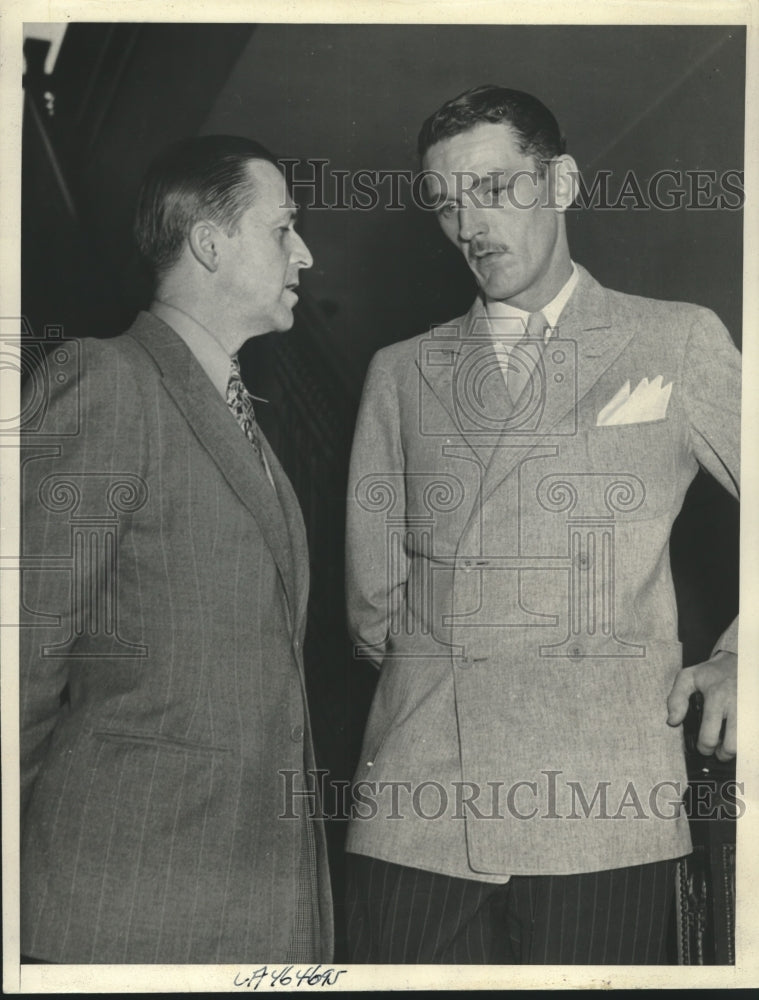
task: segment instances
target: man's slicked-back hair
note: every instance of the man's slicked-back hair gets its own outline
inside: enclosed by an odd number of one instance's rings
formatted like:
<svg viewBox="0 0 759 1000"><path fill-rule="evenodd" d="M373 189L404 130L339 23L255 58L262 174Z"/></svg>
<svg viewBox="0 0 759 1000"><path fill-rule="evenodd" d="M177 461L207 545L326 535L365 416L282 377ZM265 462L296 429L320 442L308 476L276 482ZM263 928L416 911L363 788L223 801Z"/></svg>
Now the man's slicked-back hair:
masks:
<svg viewBox="0 0 759 1000"><path fill-rule="evenodd" d="M443 140L467 131L482 123L504 123L510 127L523 154L532 156L539 170L544 171L544 162L561 155L566 151L566 141L553 114L542 102L528 93L488 84L470 89L445 103L424 122L418 136L418 151L421 159L430 147Z"/></svg>
<svg viewBox="0 0 759 1000"><path fill-rule="evenodd" d="M244 137L221 135L209 135L180 140L163 151L150 165L140 189L134 227L134 235L141 254L157 278L167 272L178 260L191 227L203 218L212 221L231 236L244 212L252 205L256 193L247 166L252 160L265 160L282 170L273 154L258 142Z"/></svg>

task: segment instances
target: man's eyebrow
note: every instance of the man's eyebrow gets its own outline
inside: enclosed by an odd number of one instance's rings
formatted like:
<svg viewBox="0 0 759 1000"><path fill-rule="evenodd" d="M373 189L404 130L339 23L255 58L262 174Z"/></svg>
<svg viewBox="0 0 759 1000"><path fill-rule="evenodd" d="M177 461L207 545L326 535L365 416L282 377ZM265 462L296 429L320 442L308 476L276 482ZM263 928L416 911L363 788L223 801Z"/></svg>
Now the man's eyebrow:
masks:
<svg viewBox="0 0 759 1000"><path fill-rule="evenodd" d="M451 203L461 204L461 195L484 187L489 190L495 182L507 175L506 171L502 169L495 169L483 175L476 174L472 171L459 171L457 183L438 192L434 204L435 208Z"/></svg>
<svg viewBox="0 0 759 1000"><path fill-rule="evenodd" d="M514 172L503 168L495 168L489 171L484 175L479 175L475 178L470 177L469 190L475 190L481 187L491 189L497 183L504 180L511 182L514 178Z"/></svg>

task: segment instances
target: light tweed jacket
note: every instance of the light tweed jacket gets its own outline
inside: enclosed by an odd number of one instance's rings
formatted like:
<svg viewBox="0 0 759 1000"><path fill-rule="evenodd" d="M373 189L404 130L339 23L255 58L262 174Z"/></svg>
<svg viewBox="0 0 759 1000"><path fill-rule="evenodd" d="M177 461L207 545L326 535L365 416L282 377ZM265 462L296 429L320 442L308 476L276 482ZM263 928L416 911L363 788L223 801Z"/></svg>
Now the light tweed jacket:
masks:
<svg viewBox="0 0 759 1000"><path fill-rule="evenodd" d="M51 360L50 437L28 434L22 454L24 601L27 622L21 641L21 754L22 774L21 951L52 962L167 963L244 963L285 959L295 916L301 836L300 821L278 818L285 810L281 771L314 766L304 684L302 650L308 587L306 535L296 498L276 458L266 444L277 493L226 405L182 340L158 319L142 313L128 333L109 341L82 341L77 373L58 383ZM324 959L332 950L331 902L323 830L316 827Z"/></svg>
<svg viewBox="0 0 759 1000"><path fill-rule="evenodd" d="M382 667L357 772L348 850L415 867L486 881L513 874L575 873L674 858L690 850L687 818L676 809L686 783L681 731L667 726L666 700L682 658L669 557L670 532L688 486L701 464L736 496L738 491L740 378L739 355L715 314L694 305L647 300L604 289L582 268L579 281L533 375L533 383L511 411L480 305L448 325L378 352L369 369L355 437L348 501L348 614L358 653ZM627 384L646 398L619 423L606 426L598 415ZM736 651L735 623L718 645Z"/></svg>

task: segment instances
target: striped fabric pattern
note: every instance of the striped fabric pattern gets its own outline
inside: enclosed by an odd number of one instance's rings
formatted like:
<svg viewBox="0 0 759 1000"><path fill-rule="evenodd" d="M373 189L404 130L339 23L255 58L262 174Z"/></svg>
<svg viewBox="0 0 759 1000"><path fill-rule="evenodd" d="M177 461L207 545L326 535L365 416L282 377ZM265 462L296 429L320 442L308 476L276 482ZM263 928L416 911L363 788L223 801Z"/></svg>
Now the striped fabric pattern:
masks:
<svg viewBox="0 0 759 1000"><path fill-rule="evenodd" d="M29 437L22 452L23 555L57 558L57 567L24 572L22 601L36 626L21 630L22 821L21 952L53 962L168 963L283 960L289 949L296 917L302 836L301 820L284 819L282 770L314 766L304 686L302 651L308 583L306 538L297 501L272 451L266 454L277 485L272 491L264 471L227 407L182 341L162 322L143 313L127 334L109 341L82 341L79 377L52 389L51 408L62 413L74 396L80 415L79 433L67 439ZM312 957L323 961L331 952L331 911L323 830L313 830L319 877L321 923ZM108 575L90 544L106 519L111 524L116 568ZM90 547L78 590L64 560L78 530ZM145 491L142 506L114 503L125 480ZM115 604L115 628L109 636L94 612L109 602ZM77 495L76 507L63 509L66 490ZM40 502L55 486L60 503Z"/></svg>
<svg viewBox="0 0 759 1000"><path fill-rule="evenodd" d="M410 868L366 856L348 854L347 908L350 960L356 963L452 964L648 965L665 964L667 937L674 902L675 860L576 875L518 876L503 884L484 883Z"/></svg>

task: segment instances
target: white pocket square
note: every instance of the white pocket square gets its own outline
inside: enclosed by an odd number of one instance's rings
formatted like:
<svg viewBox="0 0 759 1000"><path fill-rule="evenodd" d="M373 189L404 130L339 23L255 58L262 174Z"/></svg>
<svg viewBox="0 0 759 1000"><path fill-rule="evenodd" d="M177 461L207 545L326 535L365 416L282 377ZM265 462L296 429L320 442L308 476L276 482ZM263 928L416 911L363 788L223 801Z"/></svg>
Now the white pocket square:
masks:
<svg viewBox="0 0 759 1000"><path fill-rule="evenodd" d="M672 388L672 382L662 385L663 378L660 374L650 381L647 377L642 379L631 393L629 379L607 404L602 408L597 417L596 426L610 426L655 421L665 417Z"/></svg>

